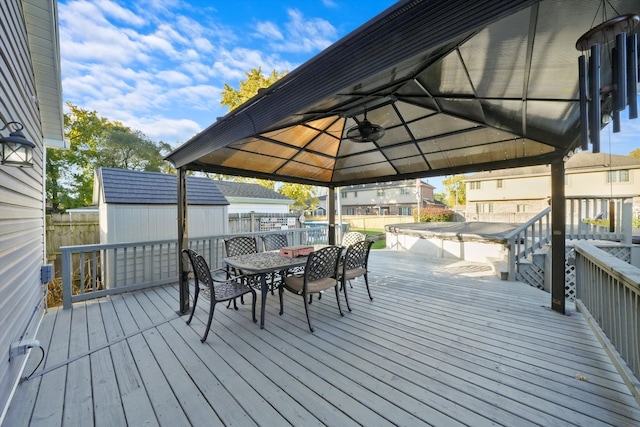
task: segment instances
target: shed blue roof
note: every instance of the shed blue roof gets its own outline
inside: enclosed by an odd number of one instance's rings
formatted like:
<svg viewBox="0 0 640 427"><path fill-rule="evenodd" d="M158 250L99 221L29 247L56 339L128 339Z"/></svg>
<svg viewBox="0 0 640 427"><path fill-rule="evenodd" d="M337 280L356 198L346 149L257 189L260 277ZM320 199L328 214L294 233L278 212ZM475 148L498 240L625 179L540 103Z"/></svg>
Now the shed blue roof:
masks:
<svg viewBox="0 0 640 427"><path fill-rule="evenodd" d="M112 168L100 168L97 172L97 176L103 191L105 203L128 204L177 204L177 175ZM229 205L228 201L220 191L213 180L203 177L188 176L187 181L187 200L189 205Z"/></svg>

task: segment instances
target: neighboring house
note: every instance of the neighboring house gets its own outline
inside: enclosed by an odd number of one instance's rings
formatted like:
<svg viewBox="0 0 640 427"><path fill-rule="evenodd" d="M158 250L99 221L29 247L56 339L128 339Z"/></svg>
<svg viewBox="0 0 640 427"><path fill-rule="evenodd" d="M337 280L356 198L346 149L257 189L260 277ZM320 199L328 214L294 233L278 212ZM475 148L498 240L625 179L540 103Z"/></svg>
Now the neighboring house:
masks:
<svg viewBox="0 0 640 427"><path fill-rule="evenodd" d="M100 243L140 242L162 240L177 240L177 179L176 175L111 168L102 168L96 171L94 190L94 203L98 205L100 228ZM187 181L187 191L189 236L193 238L224 234L228 231L227 211L229 203L219 190L214 181L208 178L188 176Z"/></svg>
<svg viewBox="0 0 640 427"><path fill-rule="evenodd" d="M44 292L42 268L46 261L45 238L45 147L65 147L60 70L57 9L56 1L26 0L1 0L0 5L0 39L2 47L0 58L0 129L10 122L16 121L24 126L23 133L26 139L34 143L33 156L33 167L14 167L0 163L0 348L4 349L0 362L0 424L10 397L26 361L25 354L16 354L9 360L9 347L18 341L34 339L43 313ZM9 136L9 128L0 131L0 138Z"/></svg>
<svg viewBox="0 0 640 427"><path fill-rule="evenodd" d="M404 180L391 182L356 185L340 188L340 202L342 215L412 215L420 200L421 208L434 204L434 191L435 187L420 180ZM326 203L327 195L319 197L320 206L315 212L326 212L327 207ZM336 210L339 204L336 200ZM418 197L418 188L420 193Z"/></svg>
<svg viewBox="0 0 640 427"><path fill-rule="evenodd" d="M288 214L295 201L277 192L258 184L226 181L221 181L215 180L214 182L230 204L228 210L229 214L238 213L248 213L252 212L259 213L269 213Z"/></svg>
<svg viewBox="0 0 640 427"><path fill-rule="evenodd" d="M491 218L499 218L503 220L516 219L512 222L523 222L535 215L548 206L551 192L551 173L549 165L536 166L480 172L472 175L465 181L467 202L465 215L467 220L487 220ZM582 152L576 154L565 163L565 196L570 197L574 196L593 197L634 197L634 210L640 208L640 159L627 156Z"/></svg>

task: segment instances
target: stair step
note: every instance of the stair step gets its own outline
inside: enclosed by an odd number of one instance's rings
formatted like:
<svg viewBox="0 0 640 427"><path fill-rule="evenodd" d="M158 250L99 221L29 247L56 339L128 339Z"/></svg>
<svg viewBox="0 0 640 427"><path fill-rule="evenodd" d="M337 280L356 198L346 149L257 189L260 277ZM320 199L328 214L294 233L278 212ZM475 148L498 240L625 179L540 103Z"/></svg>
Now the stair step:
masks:
<svg viewBox="0 0 640 427"><path fill-rule="evenodd" d="M487 260L492 270L496 276L502 280L508 280L508 271L509 273L508 263L501 258L493 257L487 257Z"/></svg>

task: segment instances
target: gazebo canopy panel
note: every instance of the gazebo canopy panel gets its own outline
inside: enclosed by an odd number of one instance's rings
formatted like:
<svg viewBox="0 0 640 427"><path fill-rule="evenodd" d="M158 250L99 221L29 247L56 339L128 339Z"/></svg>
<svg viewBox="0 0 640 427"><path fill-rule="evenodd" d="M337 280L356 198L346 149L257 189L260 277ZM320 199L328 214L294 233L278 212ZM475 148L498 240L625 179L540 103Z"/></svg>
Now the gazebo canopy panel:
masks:
<svg viewBox="0 0 640 427"><path fill-rule="evenodd" d="M451 174L548 163L579 147L580 125L577 58L581 53L574 48L579 37L606 17L638 12L640 1L620 0L603 2L598 0L482 1L401 1L333 45L207 128L168 156L176 167L333 187L360 183ZM376 142L353 142L346 137L347 131L366 117L367 121L385 127L385 135ZM611 80L610 45L603 50L601 76L604 85ZM610 112L610 103L603 102L603 114Z"/></svg>

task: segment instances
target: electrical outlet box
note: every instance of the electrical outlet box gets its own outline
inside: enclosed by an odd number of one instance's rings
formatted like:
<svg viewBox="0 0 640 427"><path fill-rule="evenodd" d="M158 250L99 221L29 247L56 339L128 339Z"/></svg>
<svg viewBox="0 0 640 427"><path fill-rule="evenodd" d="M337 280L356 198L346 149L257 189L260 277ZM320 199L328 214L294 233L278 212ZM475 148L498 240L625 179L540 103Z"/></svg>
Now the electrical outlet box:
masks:
<svg viewBox="0 0 640 427"><path fill-rule="evenodd" d="M28 350L34 347L39 347L40 345L39 341L34 339L29 339L31 340L26 340L16 341L11 344L10 348L9 361L10 361L14 358L27 354Z"/></svg>
<svg viewBox="0 0 640 427"><path fill-rule="evenodd" d="M52 281L53 279L53 265L49 264L46 264L41 266L41 283L48 283Z"/></svg>

